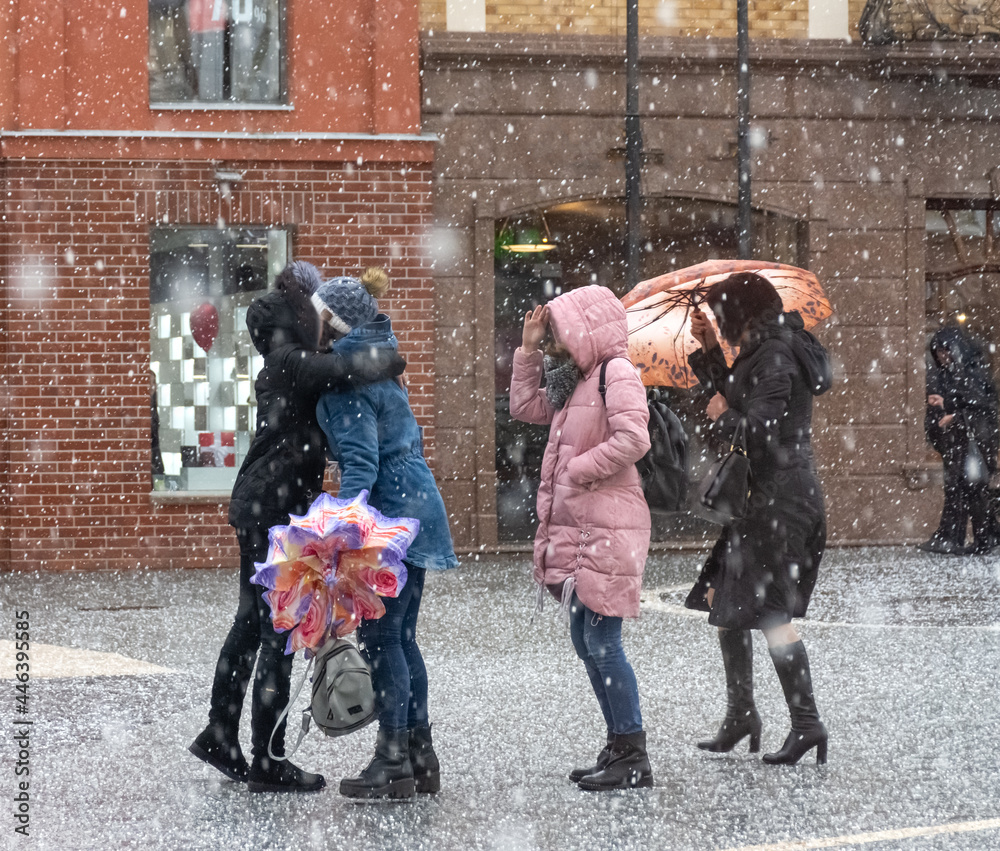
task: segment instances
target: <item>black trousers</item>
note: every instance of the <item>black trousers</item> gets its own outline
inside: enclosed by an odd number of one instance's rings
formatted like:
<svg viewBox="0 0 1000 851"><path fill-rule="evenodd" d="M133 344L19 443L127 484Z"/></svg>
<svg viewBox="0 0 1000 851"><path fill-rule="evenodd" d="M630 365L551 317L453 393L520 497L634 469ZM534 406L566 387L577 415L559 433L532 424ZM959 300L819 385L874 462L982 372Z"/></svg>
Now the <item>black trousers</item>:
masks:
<svg viewBox="0 0 1000 851"><path fill-rule="evenodd" d="M233 624L220 652L213 683L209 716L210 723L223 731L229 741L235 743L238 739L240 719L245 695L256 660L257 668L253 685L251 715L251 740L253 756L266 755L273 730L274 735L271 747L275 755L284 755L285 721L275 732L275 722L288 703L293 654L284 654L288 634L276 633L272 624L269 606L263 598L264 588L249 582L255 572L255 562L265 562L268 548L267 526L236 529L240 547L239 601Z"/></svg>
<svg viewBox="0 0 1000 851"><path fill-rule="evenodd" d="M941 519L935 537L952 543L958 546L965 546L967 525L971 517L974 544L987 546L996 532L988 486L987 482L969 483L966 471L966 457L963 453L944 457L943 473L944 477L944 504Z"/></svg>

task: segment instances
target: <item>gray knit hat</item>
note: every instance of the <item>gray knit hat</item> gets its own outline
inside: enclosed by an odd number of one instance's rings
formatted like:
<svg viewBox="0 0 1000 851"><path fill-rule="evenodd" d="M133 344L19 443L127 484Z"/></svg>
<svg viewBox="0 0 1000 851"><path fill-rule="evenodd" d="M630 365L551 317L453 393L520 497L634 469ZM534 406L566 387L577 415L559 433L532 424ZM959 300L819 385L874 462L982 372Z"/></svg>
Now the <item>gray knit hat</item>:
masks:
<svg viewBox="0 0 1000 851"><path fill-rule="evenodd" d="M334 328L342 334L348 334L352 329L373 321L378 315L378 303L362 281L352 277L342 276L325 281L319 288L313 297L313 303L320 315Z"/></svg>

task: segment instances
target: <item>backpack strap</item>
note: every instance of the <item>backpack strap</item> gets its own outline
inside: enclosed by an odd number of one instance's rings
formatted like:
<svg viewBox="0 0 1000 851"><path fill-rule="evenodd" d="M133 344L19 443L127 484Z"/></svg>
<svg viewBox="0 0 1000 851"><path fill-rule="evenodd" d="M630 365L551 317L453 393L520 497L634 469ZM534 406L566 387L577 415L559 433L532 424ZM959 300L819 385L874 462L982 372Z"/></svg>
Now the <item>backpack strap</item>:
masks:
<svg viewBox="0 0 1000 851"><path fill-rule="evenodd" d="M606 369L610 358L609 358L602 361L599 377L599 383L598 387L602 400L606 406Z"/></svg>
<svg viewBox="0 0 1000 851"><path fill-rule="evenodd" d="M268 741L268 757L279 762L290 758L298 749L310 726L311 714L309 708L303 712L302 724L297 741L290 751L286 750L285 756L277 756L272 752L273 738L278 728L288 715L289 710L299 695L313 668L316 656L314 655L309 661L302 679L299 683L294 694L289 699L288 703L279 716L276 722Z"/></svg>
<svg viewBox="0 0 1000 851"><path fill-rule="evenodd" d="M601 364L598 389L606 408L606 392L607 388L606 373L608 363L617 357L612 357L604 359ZM626 359L631 366L632 361L627 358L616 356L620 359Z"/></svg>

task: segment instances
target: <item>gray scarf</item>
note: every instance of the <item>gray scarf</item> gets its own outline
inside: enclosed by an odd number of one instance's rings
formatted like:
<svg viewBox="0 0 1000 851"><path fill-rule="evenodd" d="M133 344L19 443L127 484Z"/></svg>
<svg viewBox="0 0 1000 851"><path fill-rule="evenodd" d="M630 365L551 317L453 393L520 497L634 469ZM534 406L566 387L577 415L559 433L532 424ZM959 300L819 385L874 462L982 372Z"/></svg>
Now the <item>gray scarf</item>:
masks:
<svg viewBox="0 0 1000 851"><path fill-rule="evenodd" d="M546 384L545 390L548 401L557 409L561 409L573 393L582 375L573 360L569 357L556 357L546 354L543 361Z"/></svg>

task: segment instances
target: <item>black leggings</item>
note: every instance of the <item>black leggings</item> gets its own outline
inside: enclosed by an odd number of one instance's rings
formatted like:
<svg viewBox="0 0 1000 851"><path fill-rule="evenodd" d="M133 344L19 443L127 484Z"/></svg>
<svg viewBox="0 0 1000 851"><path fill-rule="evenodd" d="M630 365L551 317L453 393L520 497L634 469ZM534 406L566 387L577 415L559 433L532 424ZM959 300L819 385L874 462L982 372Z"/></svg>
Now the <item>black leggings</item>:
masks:
<svg viewBox="0 0 1000 851"><path fill-rule="evenodd" d="M266 561L268 545L267 526L236 529L240 547L240 595L234 622L220 652L213 683L209 718L211 723L223 731L231 743L238 740L239 725L244 697L256 659L257 667L252 696L251 729L252 754L266 755L276 720L288 703L293 654L284 654L288 634L276 633L272 624L269 606L263 598L264 588L251 583L256 563ZM275 755L284 755L285 724L284 720L275 733L271 747Z"/></svg>

